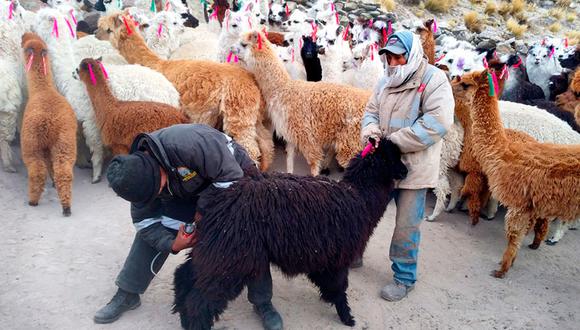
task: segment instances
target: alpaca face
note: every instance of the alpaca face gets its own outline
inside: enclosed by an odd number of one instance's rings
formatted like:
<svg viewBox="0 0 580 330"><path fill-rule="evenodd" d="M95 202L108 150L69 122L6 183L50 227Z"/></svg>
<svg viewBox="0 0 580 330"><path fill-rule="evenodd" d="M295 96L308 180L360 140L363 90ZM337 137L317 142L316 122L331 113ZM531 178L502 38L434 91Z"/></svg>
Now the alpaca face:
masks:
<svg viewBox="0 0 580 330"><path fill-rule="evenodd" d="M528 67L539 66L537 67L544 65L548 62L549 58L549 49L546 47L539 46L535 46L530 49L530 50L527 56L526 60L526 64Z"/></svg>
<svg viewBox="0 0 580 330"><path fill-rule="evenodd" d="M222 33L226 33L233 36L237 36L241 33L250 30L251 25L253 28L253 23L251 23L251 12L244 12L242 11L234 12L227 10L225 14L223 24L226 26L222 29Z"/></svg>
<svg viewBox="0 0 580 330"><path fill-rule="evenodd" d="M22 36L22 40L21 44L23 52L23 57L26 63L31 63L31 67L35 63L41 63L38 59L42 59L42 63L46 61L45 55L46 57L48 53L46 44L42 40L39 36L33 33L27 32ZM48 66L45 65L45 66L48 71Z"/></svg>
<svg viewBox="0 0 580 330"><path fill-rule="evenodd" d="M339 47L339 43L338 42L343 30L342 26L332 24L334 25L328 25L322 30L317 39L317 42L320 48L319 51L320 54L324 54L327 49L331 49Z"/></svg>
<svg viewBox="0 0 580 330"><path fill-rule="evenodd" d="M478 88L480 84L478 83L481 79L483 72L487 74L487 70L482 72L474 72L468 73L459 78L459 76L454 78L451 83L453 93L455 98L460 100L468 105L472 104L473 97Z"/></svg>
<svg viewBox="0 0 580 330"><path fill-rule="evenodd" d="M318 47L317 43L313 41L311 37L303 37L303 46L301 50L301 55L306 58L309 59L317 58L318 56Z"/></svg>
<svg viewBox="0 0 580 330"><path fill-rule="evenodd" d="M130 17L118 12L108 16L101 17L98 22L98 28L95 34L96 38L100 40L106 40L110 41L112 45L116 48L118 48L120 37L127 34L127 25L132 31L132 33L137 33Z"/></svg>
<svg viewBox="0 0 580 330"><path fill-rule="evenodd" d="M395 180L399 180L403 179L407 176L408 170L401 160L401 154L400 149L391 141L383 138L379 141L371 141L373 145L379 144L376 148L367 145L361 155L351 161L345 175L345 180L351 174L348 172L357 172L358 179L367 180L384 184L388 184Z"/></svg>
<svg viewBox="0 0 580 330"><path fill-rule="evenodd" d="M281 26L282 22L286 20L288 18L286 12L285 8L285 4L272 4L272 5L269 12L268 19L270 24L274 26Z"/></svg>
<svg viewBox="0 0 580 330"><path fill-rule="evenodd" d="M298 10L294 10L290 15L288 19L281 23L281 29L286 32L305 33L310 25L307 20L309 19L305 12Z"/></svg>

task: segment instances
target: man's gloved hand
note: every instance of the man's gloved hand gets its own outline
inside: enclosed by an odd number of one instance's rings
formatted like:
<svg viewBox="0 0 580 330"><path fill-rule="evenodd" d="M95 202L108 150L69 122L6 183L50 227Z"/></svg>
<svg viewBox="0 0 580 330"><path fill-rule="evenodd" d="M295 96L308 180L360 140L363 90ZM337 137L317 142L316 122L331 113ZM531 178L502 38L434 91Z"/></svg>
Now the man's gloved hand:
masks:
<svg viewBox="0 0 580 330"><path fill-rule="evenodd" d="M184 249L192 247L196 244L197 240L197 232L195 231L191 234L187 234L185 231L185 225L182 224L173 243L172 250L175 254Z"/></svg>

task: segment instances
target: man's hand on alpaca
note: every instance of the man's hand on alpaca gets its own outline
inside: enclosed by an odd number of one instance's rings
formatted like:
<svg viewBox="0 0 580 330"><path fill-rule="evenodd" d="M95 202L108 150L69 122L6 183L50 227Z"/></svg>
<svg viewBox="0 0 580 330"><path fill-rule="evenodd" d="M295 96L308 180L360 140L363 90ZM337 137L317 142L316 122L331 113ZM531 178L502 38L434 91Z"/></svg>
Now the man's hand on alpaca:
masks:
<svg viewBox="0 0 580 330"><path fill-rule="evenodd" d="M187 234L185 231L185 225L182 224L173 243L172 247L172 251L175 253L187 248L193 247L197 241L197 232L194 231L192 234Z"/></svg>

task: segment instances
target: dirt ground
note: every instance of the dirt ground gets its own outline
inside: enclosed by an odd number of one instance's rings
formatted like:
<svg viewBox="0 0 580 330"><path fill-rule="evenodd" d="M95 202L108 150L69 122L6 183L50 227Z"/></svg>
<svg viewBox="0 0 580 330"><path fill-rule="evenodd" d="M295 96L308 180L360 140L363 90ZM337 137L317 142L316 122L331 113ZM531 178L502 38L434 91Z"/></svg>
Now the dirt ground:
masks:
<svg viewBox="0 0 580 330"><path fill-rule="evenodd" d="M418 284L407 299L396 303L384 301L379 296L380 289L392 279L388 255L388 248L394 224L395 207L391 203L371 240L364 257L364 266L351 272L348 293L358 329L577 329L580 306L580 284L574 279L580 272L578 252L580 248L579 232L570 231L555 247L544 245L536 252L526 248L532 238L527 237L514 267L502 281L488 275L496 267L505 246L501 213L495 221L484 221L472 228L466 215L461 212L443 214L437 223L423 223ZM0 171L0 201L3 227L0 233L0 329L180 329L178 316L170 313L173 297L172 272L183 259L184 253L171 257L142 299L142 307L125 314L119 321L109 325L95 325L92 320L93 313L108 301L115 292L114 279L123 264L134 235L127 202L115 196L105 182L90 184L90 170L75 170L72 217L62 217L55 189L49 185L38 207L27 206L26 169L21 165L17 174L11 174ZM315 288L303 276L289 280L273 267L274 287L273 302L283 316L286 329L348 329L340 323L333 307L320 301ZM215 329L260 329L261 325L246 298L245 292L229 306ZM273 169L285 170L283 153L279 152ZM306 173L305 160L299 158L296 168L301 175ZM428 203L428 212L433 205L432 195Z"/></svg>

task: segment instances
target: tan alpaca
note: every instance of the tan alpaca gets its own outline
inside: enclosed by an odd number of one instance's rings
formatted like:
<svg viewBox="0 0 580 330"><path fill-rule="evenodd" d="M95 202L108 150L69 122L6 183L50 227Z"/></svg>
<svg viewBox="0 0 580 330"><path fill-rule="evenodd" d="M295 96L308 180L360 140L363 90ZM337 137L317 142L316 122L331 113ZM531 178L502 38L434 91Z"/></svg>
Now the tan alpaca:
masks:
<svg viewBox="0 0 580 330"><path fill-rule="evenodd" d="M185 60L162 60L149 49L130 18L119 12L99 19L99 28L97 32L97 38L104 40L108 39L120 52L130 64L141 64L162 73L168 80L172 82L180 94L181 104L193 123L202 123L215 127L220 127L246 149L253 160L260 163L260 168L265 171L273 160L273 144L271 132L265 128L264 123L265 118L264 103L253 75L238 66L207 61Z"/></svg>
<svg viewBox="0 0 580 330"><path fill-rule="evenodd" d="M26 75L27 79L29 98L25 109L20 137L21 143L22 157L28 172L29 198L29 205L37 206L44 188L47 173L51 173L62 207L63 216L71 216L73 169L76 157L76 140L77 122L75 114L72 108L63 96L58 93L54 85L46 45L38 36L32 33L25 33L22 38L23 57L30 67Z"/></svg>
<svg viewBox="0 0 580 330"><path fill-rule="evenodd" d="M564 110L575 114L575 110L580 102L580 68L574 74L573 78L567 91L557 96L555 102L557 106ZM580 126L580 120L576 116L576 121Z"/></svg>
<svg viewBox="0 0 580 330"><path fill-rule="evenodd" d="M358 136L362 117L371 92L344 85L321 82L310 82L298 80L292 80L271 45L260 32L251 32L243 36L242 40L236 50L240 55L240 59L255 76L263 96L267 101L267 108L275 130L284 138L291 147L295 146L305 157L310 167L311 175L319 175L326 149L335 151L337 160L340 166L346 167L349 161L361 148ZM258 44L258 35L261 40Z"/></svg>
<svg viewBox="0 0 580 330"><path fill-rule="evenodd" d="M536 248L547 234L547 223L557 217L563 221L573 221L580 217L580 145L567 146L529 141L523 142L510 141L502 127L497 98L488 96L489 90L487 71L465 74L460 81L454 81L453 86L459 86L466 91L466 98L471 108L473 147L475 157L487 176L492 195L508 208L505 220L506 235L508 240L508 245L504 253L500 269L492 273L496 277L504 277L514 261L521 243L527 232L533 228L537 234L531 248Z"/></svg>
<svg viewBox="0 0 580 330"><path fill-rule="evenodd" d="M79 66L78 76L84 83L94 108L96 121L100 128L104 145L111 148L113 155L127 154L135 137L140 133L146 133L177 124L189 123L189 118L180 110L167 104L155 102L135 101L120 101L113 94L107 82L99 62L93 59L83 59ZM90 75L89 66L93 72L94 85Z"/></svg>
<svg viewBox="0 0 580 330"><path fill-rule="evenodd" d="M424 26L417 27L416 32L420 37L423 49L425 55L428 59L428 64L435 65L435 41L433 33L433 29L434 19L429 20L425 21Z"/></svg>

